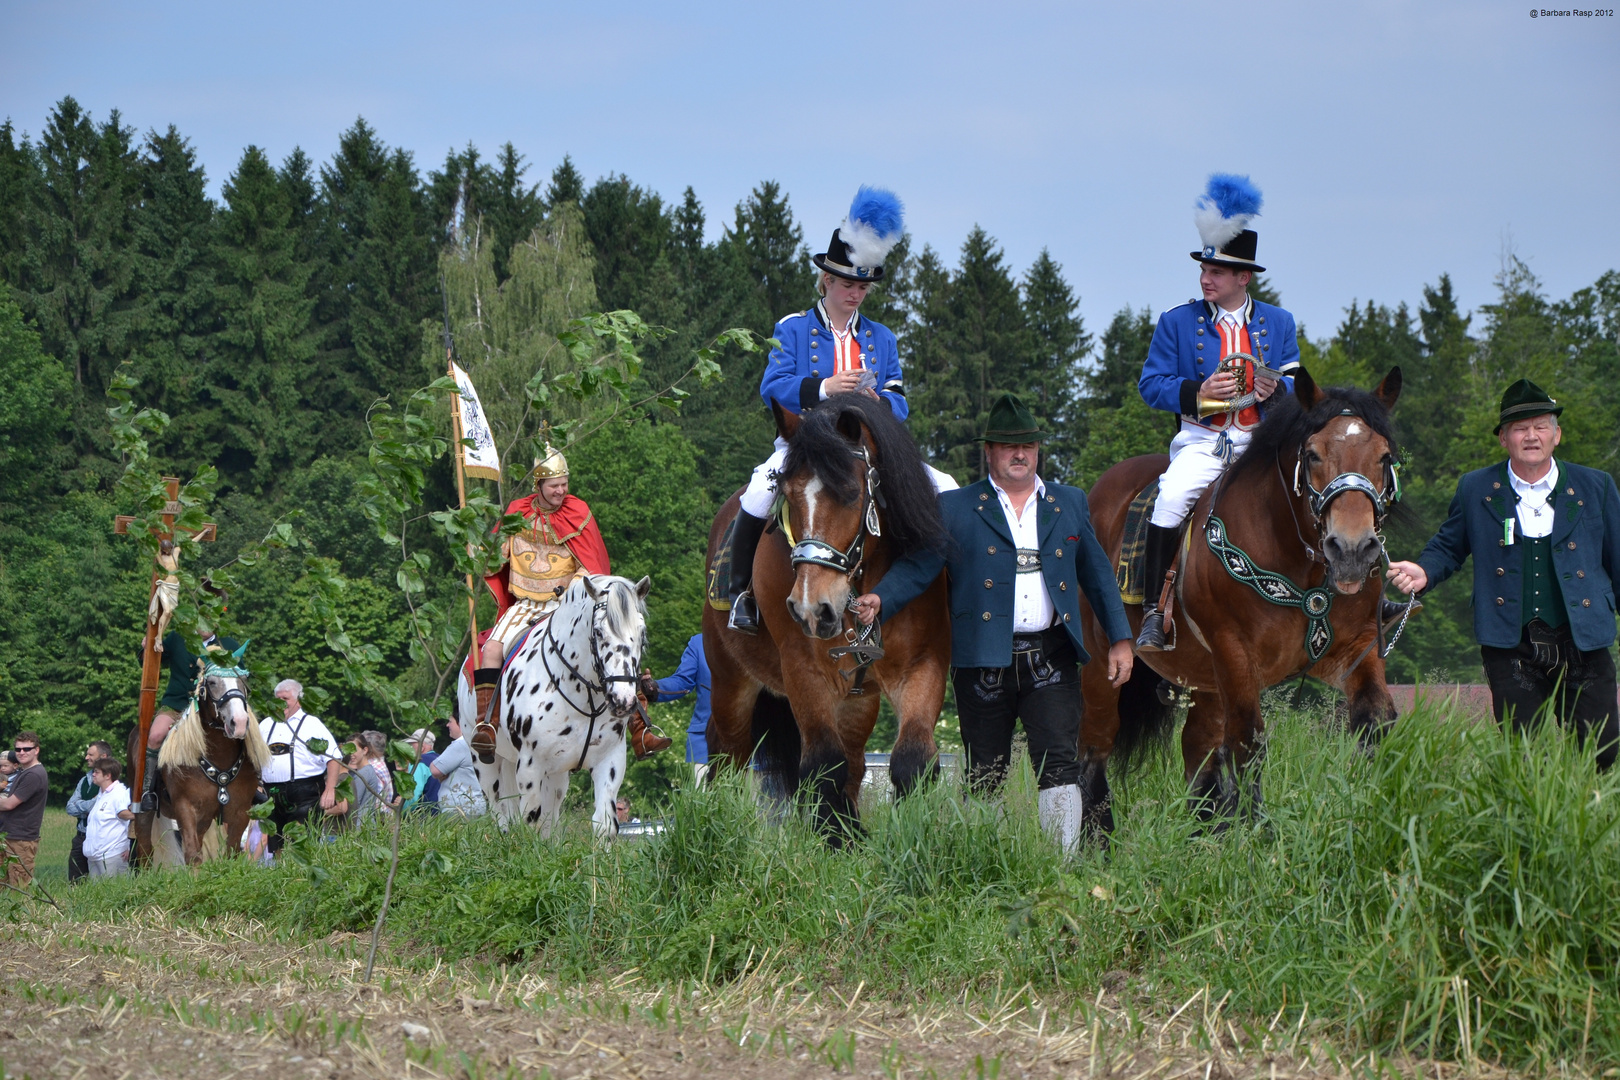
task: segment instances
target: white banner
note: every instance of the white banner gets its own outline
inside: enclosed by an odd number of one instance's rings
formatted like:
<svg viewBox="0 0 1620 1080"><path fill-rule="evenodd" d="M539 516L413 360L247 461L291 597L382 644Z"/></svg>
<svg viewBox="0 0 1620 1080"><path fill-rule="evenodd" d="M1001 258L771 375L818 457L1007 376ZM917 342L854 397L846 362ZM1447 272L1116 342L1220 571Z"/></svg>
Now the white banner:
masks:
<svg viewBox="0 0 1620 1080"><path fill-rule="evenodd" d="M461 437L472 444L460 446L465 475L499 481L501 477L499 458L492 431L483 411L475 388L468 374L452 361L449 369L458 386L459 414Z"/></svg>

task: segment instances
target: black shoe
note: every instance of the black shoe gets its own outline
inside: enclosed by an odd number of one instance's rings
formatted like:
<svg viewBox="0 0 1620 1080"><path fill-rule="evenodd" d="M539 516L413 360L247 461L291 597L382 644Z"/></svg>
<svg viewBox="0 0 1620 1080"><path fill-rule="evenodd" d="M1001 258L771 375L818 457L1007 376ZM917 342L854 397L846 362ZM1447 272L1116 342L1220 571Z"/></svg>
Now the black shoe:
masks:
<svg viewBox="0 0 1620 1080"><path fill-rule="evenodd" d="M1402 618L1407 612L1407 605L1401 602L1393 601L1386 598L1380 601L1379 622L1386 638L1399 626ZM1410 613L1415 614L1422 609L1422 602L1414 601L1411 605Z"/></svg>
<svg viewBox="0 0 1620 1080"><path fill-rule="evenodd" d="M739 509L734 525L731 548L731 577L729 593L731 601L731 612L727 622L730 628L744 634L757 634L759 626L757 605L750 590L753 564L758 545L767 522Z"/></svg>
<svg viewBox="0 0 1620 1080"><path fill-rule="evenodd" d="M759 629L758 608L752 592L747 591L736 597L732 601L727 624L730 629L746 635L756 635Z"/></svg>

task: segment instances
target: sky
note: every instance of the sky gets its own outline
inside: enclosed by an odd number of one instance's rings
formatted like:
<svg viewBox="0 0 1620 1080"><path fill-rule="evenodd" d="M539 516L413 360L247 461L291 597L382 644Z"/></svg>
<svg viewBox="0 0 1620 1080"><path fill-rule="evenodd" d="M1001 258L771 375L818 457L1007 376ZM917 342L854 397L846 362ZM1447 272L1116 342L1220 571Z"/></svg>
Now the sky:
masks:
<svg viewBox="0 0 1620 1080"><path fill-rule="evenodd" d="M589 180L617 172L673 201L691 184L708 212L711 238L762 179L784 186L812 251L821 251L860 183L886 185L902 195L915 247L931 243L951 264L975 223L997 239L1018 274L1046 247L1065 270L1093 332L1125 304L1161 311L1197 294L1192 205L1211 171L1247 173L1266 195L1256 228L1267 275L1314 339L1330 336L1351 301L1419 304L1423 287L1449 272L1465 309L1490 302L1506 251L1526 260L1551 297L1562 298L1620 264L1620 17L1531 17L1528 6L1503 0L1257 4L898 3L822 4L641 2L436 4L285 0L277 4L0 0L0 115L37 134L55 102L71 94L100 121L116 108L140 132L173 124L194 144L216 194L249 143L280 160L297 145L319 161L334 153L340 132L363 116L387 143L411 150L424 172L470 141L488 157L510 139L542 183L566 152Z"/></svg>

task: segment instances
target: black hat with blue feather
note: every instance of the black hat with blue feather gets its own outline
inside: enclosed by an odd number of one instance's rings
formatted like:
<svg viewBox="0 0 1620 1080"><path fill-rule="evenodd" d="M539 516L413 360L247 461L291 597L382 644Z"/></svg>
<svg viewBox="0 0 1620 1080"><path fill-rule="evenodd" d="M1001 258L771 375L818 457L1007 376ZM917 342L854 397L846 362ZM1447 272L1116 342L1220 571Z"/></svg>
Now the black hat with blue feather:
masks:
<svg viewBox="0 0 1620 1080"><path fill-rule="evenodd" d="M820 270L848 280L873 282L884 278L884 260L901 238L903 230L903 206L895 194L884 189L862 186L858 191L843 223L834 231L826 252L814 255L812 261Z"/></svg>
<svg viewBox="0 0 1620 1080"><path fill-rule="evenodd" d="M1210 176L1205 193L1195 202L1195 219L1202 245L1201 250L1189 253L1195 261L1259 273L1266 269L1256 263L1257 233L1247 226L1262 208L1262 194L1247 176L1216 173Z"/></svg>

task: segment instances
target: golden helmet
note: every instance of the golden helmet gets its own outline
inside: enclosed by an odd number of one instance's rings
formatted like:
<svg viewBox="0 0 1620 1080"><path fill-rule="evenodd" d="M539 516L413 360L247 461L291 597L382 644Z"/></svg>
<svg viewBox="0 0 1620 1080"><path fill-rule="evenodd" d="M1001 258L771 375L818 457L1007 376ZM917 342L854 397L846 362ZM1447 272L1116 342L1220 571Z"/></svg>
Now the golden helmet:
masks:
<svg viewBox="0 0 1620 1080"><path fill-rule="evenodd" d="M531 478L537 487L544 480L568 476L569 468L565 457L547 442L543 456L535 458Z"/></svg>

